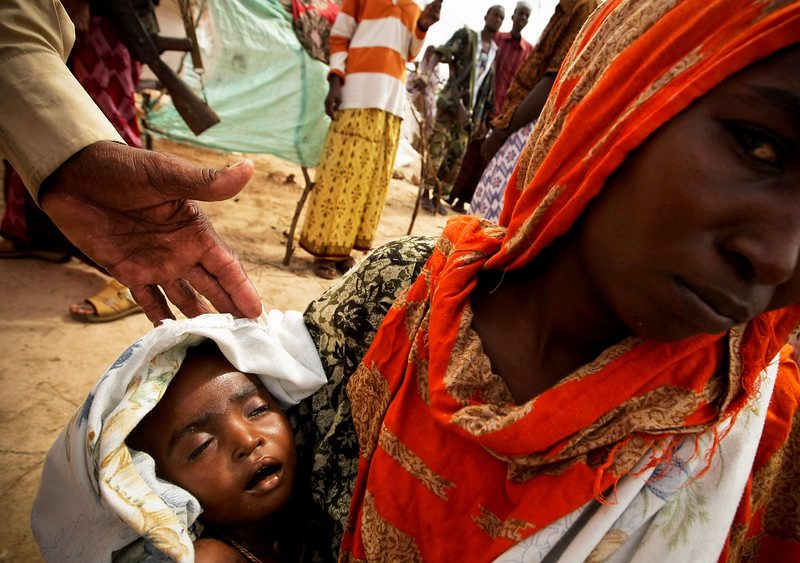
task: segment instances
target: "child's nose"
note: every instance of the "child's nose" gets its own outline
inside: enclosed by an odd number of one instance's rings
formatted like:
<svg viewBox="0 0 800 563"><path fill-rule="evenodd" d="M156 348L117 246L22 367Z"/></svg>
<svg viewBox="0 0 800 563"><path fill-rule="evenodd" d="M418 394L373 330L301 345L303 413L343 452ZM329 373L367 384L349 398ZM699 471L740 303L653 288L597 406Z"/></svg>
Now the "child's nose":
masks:
<svg viewBox="0 0 800 563"><path fill-rule="evenodd" d="M247 458L258 448L264 445L265 441L264 437L255 427L255 426L244 420L238 420L231 422L229 429L231 437L235 444L234 451L234 455L235 459L239 460Z"/></svg>

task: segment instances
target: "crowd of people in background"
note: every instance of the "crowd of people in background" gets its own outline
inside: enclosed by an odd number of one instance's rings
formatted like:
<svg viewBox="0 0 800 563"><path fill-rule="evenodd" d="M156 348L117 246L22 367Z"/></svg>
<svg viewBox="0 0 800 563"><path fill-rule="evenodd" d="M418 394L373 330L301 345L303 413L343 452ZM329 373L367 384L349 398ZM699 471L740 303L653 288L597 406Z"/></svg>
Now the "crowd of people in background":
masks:
<svg viewBox="0 0 800 563"><path fill-rule="evenodd" d="M567 0L560 2L535 47L521 37L532 11L527 1L516 4L510 32L498 32L505 19L505 9L498 4L488 9L481 32L463 26L443 46L430 45L406 79L406 66L417 59L428 28L438 20L441 0L431 3L423 10L413 3L345 0L341 6L328 0L320 3L283 3L292 11L298 36L311 55L330 63L328 95L324 107L331 121L300 234L300 246L314 256L312 271L321 278L332 279L349 270L356 263L352 252L370 250L389 189L400 136L400 123L411 103L420 116L420 134L426 137L425 169L421 171L422 207L429 212L447 214L446 202L457 213L469 212L497 221L506 183L569 46L598 0ZM64 3L79 33L68 65L129 146L142 146L134 104L140 63L133 60L99 3L77 0ZM68 261L73 255L92 265L92 261L64 237L26 191L21 179L9 164L4 184L6 207L0 228L0 258L38 258L55 262ZM108 322L142 310L125 286L112 279L99 293L69 308L71 318L86 322ZM384 37L392 37L397 45L386 46ZM92 61L88 75L81 60Z"/></svg>

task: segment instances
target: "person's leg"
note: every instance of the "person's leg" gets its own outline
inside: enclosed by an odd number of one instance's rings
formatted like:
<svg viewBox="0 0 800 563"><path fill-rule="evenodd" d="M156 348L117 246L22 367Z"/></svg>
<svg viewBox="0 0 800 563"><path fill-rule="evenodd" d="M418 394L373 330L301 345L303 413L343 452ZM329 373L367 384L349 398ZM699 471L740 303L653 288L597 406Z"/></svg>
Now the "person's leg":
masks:
<svg viewBox="0 0 800 563"><path fill-rule="evenodd" d="M70 261L72 246L55 226L49 218L36 204L25 187L21 178L7 162L5 166L4 183L5 209L0 224L0 258L35 258L52 262L61 263Z"/></svg>
<svg viewBox="0 0 800 563"><path fill-rule="evenodd" d="M482 137L479 139L470 139L466 151L463 156L457 177L447 202L451 204L453 210L459 213L466 213L464 205L470 203L478 183L485 168L487 163L481 155L480 151L483 141Z"/></svg>
<svg viewBox="0 0 800 563"><path fill-rule="evenodd" d="M453 123L450 128L450 141L447 151L440 168L441 188L440 199L447 199L451 192L459 170L467 144L469 137L468 133L457 123ZM439 213L446 214L446 210L440 205Z"/></svg>
<svg viewBox="0 0 800 563"><path fill-rule="evenodd" d="M434 212L432 199L436 191L436 180L443 178L441 172L449 147L453 118L444 112L439 112L435 120L428 144L428 165L423 172L423 184L422 207L430 212Z"/></svg>
<svg viewBox="0 0 800 563"><path fill-rule="evenodd" d="M377 114L384 114L379 110L346 109L338 112L328 132L315 178L315 184L308 201L305 219L300 236L300 246L316 257L314 269L318 276L330 279L337 275L336 263L348 258L355 242L360 220L360 213L364 206L372 183L372 167L377 158L381 143L380 134L376 134Z"/></svg>
<svg viewBox="0 0 800 563"><path fill-rule="evenodd" d="M386 199L390 185L399 142L401 119L393 114L383 112L381 127L382 133L382 146L374 165L371 186L362 211L354 248L367 251L371 248Z"/></svg>

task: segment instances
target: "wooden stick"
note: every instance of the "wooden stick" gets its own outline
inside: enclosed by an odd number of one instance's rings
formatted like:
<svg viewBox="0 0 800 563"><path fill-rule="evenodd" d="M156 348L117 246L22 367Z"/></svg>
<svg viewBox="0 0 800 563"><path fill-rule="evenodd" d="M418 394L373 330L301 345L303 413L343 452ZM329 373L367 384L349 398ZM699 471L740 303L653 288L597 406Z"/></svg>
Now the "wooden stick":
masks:
<svg viewBox="0 0 800 563"><path fill-rule="evenodd" d="M294 248L294 235L299 218L307 198L314 186L314 184L311 180L306 167L301 167L302 172L305 180L305 186L303 191L297 204L295 212L287 238L285 255L283 261L283 265L287 266L290 264Z"/></svg>
<svg viewBox="0 0 800 563"><path fill-rule="evenodd" d="M416 200L407 234L409 236L412 232L418 212L423 192L425 188L425 181L429 174L432 178L437 192L441 191L440 183L436 174L429 170L431 166L428 157L428 130L431 124L427 110L427 98L423 96L423 116L422 114L423 123L420 123L420 119L412 112L419 127L421 127L420 132L421 163L420 174L420 182Z"/></svg>

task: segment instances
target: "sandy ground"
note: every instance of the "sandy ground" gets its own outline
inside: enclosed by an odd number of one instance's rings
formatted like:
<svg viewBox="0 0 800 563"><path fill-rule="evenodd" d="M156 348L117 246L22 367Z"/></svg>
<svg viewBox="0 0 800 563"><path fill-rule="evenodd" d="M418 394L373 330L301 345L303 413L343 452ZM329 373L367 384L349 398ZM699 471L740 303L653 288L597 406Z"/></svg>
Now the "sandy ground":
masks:
<svg viewBox="0 0 800 563"><path fill-rule="evenodd" d="M140 314L108 324L83 324L71 320L66 313L68 306L104 287L104 277L75 260L63 266L32 260L0 260L0 340L3 344L0 360L0 512L5 523L0 529L0 561L41 561L30 531L29 517L46 451L87 394L94 382L127 346L150 329L150 323ZM289 267L281 266L284 250L284 232L288 230L304 182L300 168L270 156L255 155L256 173L248 187L234 200L203 205L220 234L241 257L250 276L268 307L300 310L332 283L313 276L310 256L298 248ZM402 180L394 180L380 225L376 245L406 234L417 188ZM219 166L236 161L242 155L217 153L157 140L156 149L167 151L207 166ZM419 213L413 234L439 234L447 218Z"/></svg>

